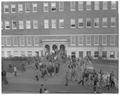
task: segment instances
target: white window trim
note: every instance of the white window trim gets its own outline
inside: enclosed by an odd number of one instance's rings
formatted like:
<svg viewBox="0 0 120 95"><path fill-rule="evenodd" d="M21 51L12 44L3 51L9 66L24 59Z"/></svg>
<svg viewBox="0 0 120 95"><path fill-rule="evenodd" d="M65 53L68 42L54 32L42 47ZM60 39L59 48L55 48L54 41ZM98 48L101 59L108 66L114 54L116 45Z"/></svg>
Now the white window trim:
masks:
<svg viewBox="0 0 120 95"><path fill-rule="evenodd" d="M102 43L103 46L107 46L107 42L107 36L106 35L102 35ZM106 39L104 40L103 40L103 37L106 37ZM103 43L103 41L105 41L106 41L106 43Z"/></svg>
<svg viewBox="0 0 120 95"><path fill-rule="evenodd" d="M92 2L91 1L87 1L86 4L86 10L88 11L92 10ZM88 4L90 6L91 6L88 10L87 8Z"/></svg>
<svg viewBox="0 0 120 95"><path fill-rule="evenodd" d="M100 24L100 19L98 18L94 18L94 26L95 28L99 28ZM99 26L95 26L95 20L98 19L98 23L97 21L98 25Z"/></svg>
<svg viewBox="0 0 120 95"><path fill-rule="evenodd" d="M94 35L94 46L98 46L99 45L99 35ZM98 43L96 45L95 40L96 40L95 37L98 38L97 41L98 39Z"/></svg>
<svg viewBox="0 0 120 95"><path fill-rule="evenodd" d="M44 29L49 29L49 20L48 19L44 19Z"/></svg>
<svg viewBox="0 0 120 95"><path fill-rule="evenodd" d="M39 42L39 36L35 36L33 38L34 39L34 46L39 46L39 43L37 44L35 43L36 40L35 39L37 39L38 41ZM36 38L37 37L37 38Z"/></svg>
<svg viewBox="0 0 120 95"><path fill-rule="evenodd" d="M107 1L103 1L103 4L102 9L104 10L108 10L108 2ZM103 6L107 5L106 6L106 7Z"/></svg>
<svg viewBox="0 0 120 95"><path fill-rule="evenodd" d="M8 22L9 26L10 27L10 22L9 21L5 21L5 30L10 30L10 28L8 28L6 28L6 22L7 24Z"/></svg>
<svg viewBox="0 0 120 95"><path fill-rule="evenodd" d="M17 9L16 8L16 5L15 4L11 4L11 13L15 13L17 12L13 12L12 9L13 8Z"/></svg>
<svg viewBox="0 0 120 95"><path fill-rule="evenodd" d="M100 10L100 2L99 1L95 1L94 4L94 10Z"/></svg>
<svg viewBox="0 0 120 95"><path fill-rule="evenodd" d="M92 26L92 22L91 18L86 18L86 28L91 28ZM87 26L87 21L91 20L89 21L91 21L91 26Z"/></svg>
<svg viewBox="0 0 120 95"><path fill-rule="evenodd" d="M114 28L115 27L116 27L116 20L117 22L116 17L111 17L111 25L110 26ZM112 19L116 19L115 20L114 24L115 22L115 26L113 26L112 25L113 21L112 23Z"/></svg>
<svg viewBox="0 0 120 95"><path fill-rule="evenodd" d="M110 35L110 46L115 46L115 43L116 41L115 41L116 39L115 39L116 37L115 35ZM114 40L114 43L111 43L111 40ZM113 36L111 37L111 36ZM113 38L111 39L111 38Z"/></svg>
<svg viewBox="0 0 120 95"><path fill-rule="evenodd" d="M57 11L56 4L54 1L52 4L51 2L51 12L56 12ZM56 10L52 11L52 8L56 8Z"/></svg>
<svg viewBox="0 0 120 95"><path fill-rule="evenodd" d="M6 13L6 14L10 12L10 10L9 12L5 12L5 8L8 8L9 9L9 5L4 5L4 13Z"/></svg>
<svg viewBox="0 0 120 95"><path fill-rule="evenodd" d="M74 39L75 41L76 42L76 36L71 36L70 39L70 45L72 46L76 46L76 43L74 44L72 43Z"/></svg>
<svg viewBox="0 0 120 95"><path fill-rule="evenodd" d="M102 27L104 28L108 27L108 18L107 17L103 17L105 18L102 18ZM104 23L107 23L107 25L103 26L103 22ZM104 22L103 19L106 19L106 21Z"/></svg>
<svg viewBox="0 0 120 95"><path fill-rule="evenodd" d="M61 1L59 3L59 11L62 12L64 11L64 3L65 2ZM61 3L63 4L62 8L63 7L61 10Z"/></svg>
<svg viewBox="0 0 120 95"><path fill-rule="evenodd" d="M91 36L87 35L89 36L85 36L86 40L86 46L91 46ZM87 37L90 37L90 43L87 43L88 39L87 41Z"/></svg>
<svg viewBox="0 0 120 95"><path fill-rule="evenodd" d="M78 28L84 28L84 25L83 18L79 18L78 21ZM79 23L83 23L83 26L79 26Z"/></svg>
<svg viewBox="0 0 120 95"><path fill-rule="evenodd" d="M26 20L26 29L32 29L31 28L31 21L30 20ZM29 28L27 26L28 22L29 24Z"/></svg>
<svg viewBox="0 0 120 95"><path fill-rule="evenodd" d="M30 11L27 11L27 5L31 6L30 5L30 3L25 3L25 11L26 13L30 13Z"/></svg>
<svg viewBox="0 0 120 95"><path fill-rule="evenodd" d="M14 36L13 38L12 36L13 42L13 46L18 46L19 42L19 39L17 37L18 37L19 36ZM16 37L18 39L18 44L14 44L14 42L16 39Z"/></svg>
<svg viewBox="0 0 120 95"><path fill-rule="evenodd" d="M20 20L19 23L19 29L24 29L24 21ZM21 25L22 23L22 27Z"/></svg>
<svg viewBox="0 0 120 95"><path fill-rule="evenodd" d="M64 23L64 19L59 19L59 28L64 28L64 24L63 27L61 27L61 23L65 24Z"/></svg>
<svg viewBox="0 0 120 95"><path fill-rule="evenodd" d="M37 20L33 20L33 29L38 29L38 21ZM37 26L36 27L36 25L37 25Z"/></svg>
<svg viewBox="0 0 120 95"><path fill-rule="evenodd" d="M116 10L117 9L117 1L111 1L111 10ZM115 9L114 7L113 9L112 5L114 2L116 5Z"/></svg>
<svg viewBox="0 0 120 95"><path fill-rule="evenodd" d="M13 22L15 21L17 25L17 23L17 20L13 20L12 21L12 29L14 29L14 30L17 29L17 27L16 25L16 28L14 27L13 26Z"/></svg>
<svg viewBox="0 0 120 95"><path fill-rule="evenodd" d="M32 39L33 40L32 36L27 36L26 35L27 42L27 46L32 46ZM30 37L31 43L31 44L28 44L29 40L28 42L29 37Z"/></svg>
<svg viewBox="0 0 120 95"><path fill-rule="evenodd" d="M18 4L18 12L21 13L23 12L23 4Z"/></svg>
<svg viewBox="0 0 120 95"><path fill-rule="evenodd" d="M78 9L79 11L83 11L84 9L83 8L84 2L83 1L79 1L78 4ZM80 6L82 6L82 10L81 7Z"/></svg>
<svg viewBox="0 0 120 95"><path fill-rule="evenodd" d="M70 11L76 11L76 8L75 10L76 6L76 2L75 1L71 1L70 4ZM73 3L75 4L75 8L73 10L72 6L72 2Z"/></svg>
<svg viewBox="0 0 120 95"><path fill-rule="evenodd" d="M54 29L56 28L56 19L52 19L51 22L51 28Z"/></svg>
<svg viewBox="0 0 120 95"><path fill-rule="evenodd" d="M8 38L12 38L8 36L7 38L6 36L6 46L11 46L11 41L10 39L10 44L8 44Z"/></svg>
<svg viewBox="0 0 120 95"><path fill-rule="evenodd" d="M47 3L43 3L43 12L49 12L49 8L48 9L49 6L49 4ZM47 6L48 10L44 10L46 9L45 6L46 8Z"/></svg>
<svg viewBox="0 0 120 95"><path fill-rule="evenodd" d="M76 20L75 19L71 19L70 22L71 27L70 25L71 28L76 28ZM72 27L72 24L75 24L75 27Z"/></svg>
<svg viewBox="0 0 120 95"><path fill-rule="evenodd" d="M19 40L21 40L19 42L20 46L25 46L25 39L26 39L25 36L19 36ZM21 43L23 39L24 42L22 43ZM24 44L23 45L23 43L24 43Z"/></svg>
<svg viewBox="0 0 120 95"><path fill-rule="evenodd" d="M78 36L78 46L83 46L84 44L84 36ZM80 41L82 39L82 44L80 44ZM81 39L80 39L80 38L81 38Z"/></svg>
<svg viewBox="0 0 120 95"><path fill-rule="evenodd" d="M37 3L33 3L35 4L32 4L32 10L33 12L37 12L38 11L33 9L36 7L37 9Z"/></svg>

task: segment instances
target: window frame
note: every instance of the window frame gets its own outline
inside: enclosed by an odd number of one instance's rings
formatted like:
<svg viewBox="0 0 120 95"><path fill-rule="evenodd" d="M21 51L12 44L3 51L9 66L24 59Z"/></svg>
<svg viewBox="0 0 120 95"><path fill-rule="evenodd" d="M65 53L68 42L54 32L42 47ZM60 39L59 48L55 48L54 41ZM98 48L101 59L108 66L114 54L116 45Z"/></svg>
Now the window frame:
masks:
<svg viewBox="0 0 120 95"><path fill-rule="evenodd" d="M92 26L92 22L91 18L86 18L86 28L91 28ZM88 26L88 21L90 21L90 26Z"/></svg>
<svg viewBox="0 0 120 95"><path fill-rule="evenodd" d="M26 29L31 29L31 21L30 20L26 20Z"/></svg>
<svg viewBox="0 0 120 95"><path fill-rule="evenodd" d="M10 21L5 21L5 30L10 30ZM9 26L9 28L6 28L6 26Z"/></svg>
<svg viewBox="0 0 120 95"><path fill-rule="evenodd" d="M32 6L32 10L33 12L37 12L37 3L33 3Z"/></svg>
<svg viewBox="0 0 120 95"><path fill-rule="evenodd" d="M84 24L83 18L79 18L78 21L78 28L84 28ZM80 22L81 24L82 22L83 26L80 26Z"/></svg>
<svg viewBox="0 0 120 95"><path fill-rule="evenodd" d="M6 14L10 12L9 7L9 5L5 4L4 6L4 13L6 13ZM6 9L7 8L8 8L8 12L5 11Z"/></svg>
<svg viewBox="0 0 120 95"><path fill-rule="evenodd" d="M75 1L71 1L70 4L70 11L76 11L76 2Z"/></svg>
<svg viewBox="0 0 120 95"><path fill-rule="evenodd" d="M64 28L64 19L59 19L59 28Z"/></svg>
<svg viewBox="0 0 120 95"><path fill-rule="evenodd" d="M16 5L15 4L11 4L11 13L16 13ZM13 8L15 8L15 11L13 11Z"/></svg>

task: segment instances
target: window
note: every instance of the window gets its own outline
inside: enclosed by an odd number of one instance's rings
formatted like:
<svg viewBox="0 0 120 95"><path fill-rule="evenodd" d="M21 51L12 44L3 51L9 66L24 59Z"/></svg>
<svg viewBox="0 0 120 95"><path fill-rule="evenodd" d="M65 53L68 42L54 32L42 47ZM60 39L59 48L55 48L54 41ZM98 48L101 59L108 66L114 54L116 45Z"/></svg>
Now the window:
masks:
<svg viewBox="0 0 120 95"><path fill-rule="evenodd" d="M28 57L32 57L32 51L28 51Z"/></svg>
<svg viewBox="0 0 120 95"><path fill-rule="evenodd" d="M94 27L97 28L99 27L99 18L95 18L94 21Z"/></svg>
<svg viewBox="0 0 120 95"><path fill-rule="evenodd" d="M20 46L25 46L25 36L20 36L19 40L20 42Z"/></svg>
<svg viewBox="0 0 120 95"><path fill-rule="evenodd" d="M75 11L76 7L75 3L77 2L70 2L70 9L71 11Z"/></svg>
<svg viewBox="0 0 120 95"><path fill-rule="evenodd" d="M107 10L108 9L108 5L107 1L103 1L103 10Z"/></svg>
<svg viewBox="0 0 120 95"><path fill-rule="evenodd" d="M56 3L51 3L51 11L54 12L56 11Z"/></svg>
<svg viewBox="0 0 120 95"><path fill-rule="evenodd" d="M71 28L75 28L75 19L71 19Z"/></svg>
<svg viewBox="0 0 120 95"><path fill-rule="evenodd" d="M26 3L25 5L25 9L26 13L29 13L31 9L30 8L30 3Z"/></svg>
<svg viewBox="0 0 120 95"><path fill-rule="evenodd" d="M99 52L97 51L94 52L94 57L99 57Z"/></svg>
<svg viewBox="0 0 120 95"><path fill-rule="evenodd" d="M33 12L37 12L37 4L33 4Z"/></svg>
<svg viewBox="0 0 120 95"><path fill-rule="evenodd" d="M39 46L39 38L40 37L36 36L34 38L34 46Z"/></svg>
<svg viewBox="0 0 120 95"><path fill-rule="evenodd" d="M6 37L6 46L11 46L11 37Z"/></svg>
<svg viewBox="0 0 120 95"><path fill-rule="evenodd" d="M91 36L87 35L89 36L86 36L86 45L91 45Z"/></svg>
<svg viewBox="0 0 120 95"><path fill-rule="evenodd" d="M11 13L15 13L16 11L16 5L13 5L12 3L11 8Z"/></svg>
<svg viewBox="0 0 120 95"><path fill-rule="evenodd" d="M116 18L115 17L111 17L111 27L115 27L116 25Z"/></svg>
<svg viewBox="0 0 120 95"><path fill-rule="evenodd" d="M3 50L2 52L2 57L6 56L5 55L5 52Z"/></svg>
<svg viewBox="0 0 120 95"><path fill-rule="evenodd" d="M78 36L78 45L81 46L83 45L84 37L82 36Z"/></svg>
<svg viewBox="0 0 120 95"><path fill-rule="evenodd" d="M75 46L76 44L76 38L77 37L73 36L71 38L71 46Z"/></svg>
<svg viewBox="0 0 120 95"><path fill-rule="evenodd" d="M110 45L113 46L115 45L115 41L116 37L115 35L110 35Z"/></svg>
<svg viewBox="0 0 120 95"><path fill-rule="evenodd" d="M21 56L24 57L25 57L25 51L21 51Z"/></svg>
<svg viewBox="0 0 120 95"><path fill-rule="evenodd" d="M86 3L86 10L91 10L91 3L92 2L88 1Z"/></svg>
<svg viewBox="0 0 120 95"><path fill-rule="evenodd" d="M83 1L79 1L78 4L78 10L81 11L83 10Z"/></svg>
<svg viewBox="0 0 120 95"><path fill-rule="evenodd" d="M64 19L59 19L59 28L64 28Z"/></svg>
<svg viewBox="0 0 120 95"><path fill-rule="evenodd" d="M6 30L10 29L10 22L9 21L5 21L5 28Z"/></svg>
<svg viewBox="0 0 120 95"><path fill-rule="evenodd" d="M79 18L78 21L78 28L83 28L84 24L83 26L83 18Z"/></svg>
<svg viewBox="0 0 120 95"><path fill-rule="evenodd" d="M26 23L26 29L30 29L31 28L31 24L29 20L27 20Z"/></svg>
<svg viewBox="0 0 120 95"><path fill-rule="evenodd" d="M23 21L19 21L19 29L24 29L24 25Z"/></svg>
<svg viewBox="0 0 120 95"><path fill-rule="evenodd" d="M86 26L87 28L91 28L91 19L90 18L86 18Z"/></svg>
<svg viewBox="0 0 120 95"><path fill-rule="evenodd" d="M18 56L18 51L14 51L13 54L14 56Z"/></svg>
<svg viewBox="0 0 120 95"><path fill-rule="evenodd" d="M76 52L74 51L75 52L71 52L71 56L75 58L76 56Z"/></svg>
<svg viewBox="0 0 120 95"><path fill-rule="evenodd" d="M32 46L32 36L27 36L27 46Z"/></svg>
<svg viewBox="0 0 120 95"><path fill-rule="evenodd" d="M102 27L107 27L108 26L107 23L107 17L103 17L105 18L102 18Z"/></svg>
<svg viewBox="0 0 120 95"><path fill-rule="evenodd" d="M95 1L97 2L94 2L94 10L99 10L99 1Z"/></svg>
<svg viewBox="0 0 120 95"><path fill-rule="evenodd" d="M56 28L56 20L54 19L51 20L52 28Z"/></svg>
<svg viewBox="0 0 120 95"><path fill-rule="evenodd" d="M102 45L107 45L107 35L102 35Z"/></svg>
<svg viewBox="0 0 120 95"><path fill-rule="evenodd" d="M33 29L38 29L38 21L37 20L33 20Z"/></svg>
<svg viewBox="0 0 120 95"><path fill-rule="evenodd" d="M98 35L94 35L94 45L99 45L99 36Z"/></svg>
<svg viewBox="0 0 120 95"><path fill-rule="evenodd" d="M60 0L59 5L59 11L64 11L64 2L61 2Z"/></svg>
<svg viewBox="0 0 120 95"><path fill-rule="evenodd" d="M79 57L82 58L83 58L83 51L79 51Z"/></svg>
<svg viewBox="0 0 120 95"><path fill-rule="evenodd" d="M49 20L45 19L44 22L44 28L47 29L49 28Z"/></svg>
<svg viewBox="0 0 120 95"><path fill-rule="evenodd" d="M86 51L86 55L89 56L91 56L91 51Z"/></svg>
<svg viewBox="0 0 120 95"><path fill-rule="evenodd" d="M48 3L42 3L44 4L43 7L44 5L43 10L44 12L48 12L49 11L48 7Z"/></svg>
<svg viewBox="0 0 120 95"><path fill-rule="evenodd" d="M102 51L102 57L105 58L107 57L107 51Z"/></svg>
<svg viewBox="0 0 120 95"><path fill-rule="evenodd" d="M18 12L23 12L23 5L22 4L18 4Z"/></svg>
<svg viewBox="0 0 120 95"><path fill-rule="evenodd" d="M17 36L15 37L13 37L13 46L18 46L19 41L19 37Z"/></svg>
<svg viewBox="0 0 120 95"><path fill-rule="evenodd" d="M115 51L110 51L110 58L115 58Z"/></svg>
<svg viewBox="0 0 120 95"><path fill-rule="evenodd" d="M12 29L17 29L17 22L16 21L12 21Z"/></svg>
<svg viewBox="0 0 120 95"><path fill-rule="evenodd" d="M6 44L6 37L2 37L2 46L5 46Z"/></svg>
<svg viewBox="0 0 120 95"><path fill-rule="evenodd" d="M12 56L11 51L7 51L7 56L10 57Z"/></svg>
<svg viewBox="0 0 120 95"><path fill-rule="evenodd" d="M4 13L9 13L9 6L8 5L4 5Z"/></svg>
<svg viewBox="0 0 120 95"><path fill-rule="evenodd" d="M117 2L116 1L112 1L111 4L111 9L113 9L113 10L117 8Z"/></svg>

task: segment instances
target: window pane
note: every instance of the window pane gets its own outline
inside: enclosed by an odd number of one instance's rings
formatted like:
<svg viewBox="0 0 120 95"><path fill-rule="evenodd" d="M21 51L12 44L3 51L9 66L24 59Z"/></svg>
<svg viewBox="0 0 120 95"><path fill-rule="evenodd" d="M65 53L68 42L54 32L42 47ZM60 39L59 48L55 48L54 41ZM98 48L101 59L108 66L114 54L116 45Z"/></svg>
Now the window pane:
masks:
<svg viewBox="0 0 120 95"><path fill-rule="evenodd" d="M107 35L102 35L102 45L107 45Z"/></svg>
<svg viewBox="0 0 120 95"><path fill-rule="evenodd" d="M99 36L98 35L94 35L94 45L99 45Z"/></svg>
<svg viewBox="0 0 120 95"><path fill-rule="evenodd" d="M49 28L49 20L45 19L47 20L44 20L44 28L47 29Z"/></svg>
<svg viewBox="0 0 120 95"><path fill-rule="evenodd" d="M110 45L113 46L115 45L115 41L116 37L115 35L110 35Z"/></svg>
<svg viewBox="0 0 120 95"><path fill-rule="evenodd" d="M27 39L27 46L32 46L32 36L28 36Z"/></svg>
<svg viewBox="0 0 120 95"><path fill-rule="evenodd" d="M71 19L71 28L75 28L75 19Z"/></svg>
<svg viewBox="0 0 120 95"><path fill-rule="evenodd" d="M38 29L38 21L37 20L33 20L33 27L34 29Z"/></svg>
<svg viewBox="0 0 120 95"><path fill-rule="evenodd" d="M73 36L71 38L71 46L75 46L76 44L76 38L77 37Z"/></svg>
<svg viewBox="0 0 120 95"><path fill-rule="evenodd" d="M52 28L56 28L56 20L54 19L51 20L52 26Z"/></svg>
<svg viewBox="0 0 120 95"><path fill-rule="evenodd" d="M33 4L33 12L37 12L37 4Z"/></svg>
<svg viewBox="0 0 120 95"><path fill-rule="evenodd" d="M91 27L91 19L90 18L86 18L86 27L89 28Z"/></svg>
<svg viewBox="0 0 120 95"><path fill-rule="evenodd" d="M99 1L95 1L97 2L94 2L94 10L99 10Z"/></svg>
<svg viewBox="0 0 120 95"><path fill-rule="evenodd" d="M116 1L112 1L111 4L111 9L116 9L117 7L117 2Z"/></svg>
<svg viewBox="0 0 120 95"><path fill-rule="evenodd" d="M99 27L99 18L95 18L94 21L94 27L97 28Z"/></svg>
<svg viewBox="0 0 120 95"><path fill-rule="evenodd" d="M79 36L78 39L78 44L79 46L83 45L84 37L83 36Z"/></svg>
<svg viewBox="0 0 120 95"><path fill-rule="evenodd" d="M116 25L116 18L115 17L111 17L111 27L115 27Z"/></svg>
<svg viewBox="0 0 120 95"><path fill-rule="evenodd" d="M84 24L83 26L83 18L79 18L78 21L78 26L79 28L83 28Z"/></svg>
<svg viewBox="0 0 120 95"><path fill-rule="evenodd" d="M10 25L9 21L5 21L5 29L10 29Z"/></svg>
<svg viewBox="0 0 120 95"><path fill-rule="evenodd" d="M59 22L59 28L64 28L64 19L60 19Z"/></svg>
<svg viewBox="0 0 120 95"><path fill-rule="evenodd" d="M19 40L20 38L20 46L25 46L25 36L20 36Z"/></svg>
<svg viewBox="0 0 120 95"><path fill-rule="evenodd" d="M56 3L51 3L51 11L54 12L56 11Z"/></svg>
<svg viewBox="0 0 120 95"><path fill-rule="evenodd" d="M8 5L4 5L4 13L9 13L9 6Z"/></svg>
<svg viewBox="0 0 120 95"><path fill-rule="evenodd" d="M11 5L11 13L15 13L16 11L16 5Z"/></svg>
<svg viewBox="0 0 120 95"><path fill-rule="evenodd" d="M12 29L17 29L17 22L16 21L12 21Z"/></svg>
<svg viewBox="0 0 120 95"><path fill-rule="evenodd" d="M103 10L107 10L108 8L108 2L107 1L103 1Z"/></svg>
<svg viewBox="0 0 120 95"><path fill-rule="evenodd" d="M74 2L70 2L70 9L71 11L75 11L76 7L76 3Z"/></svg>
<svg viewBox="0 0 120 95"><path fill-rule="evenodd" d="M91 36L86 36L86 45L91 45Z"/></svg>
<svg viewBox="0 0 120 95"><path fill-rule="evenodd" d="M64 11L64 2L59 2L59 11Z"/></svg>
<svg viewBox="0 0 120 95"><path fill-rule="evenodd" d="M29 20L27 21L26 22L26 29L30 29L31 28L31 24Z"/></svg>
<svg viewBox="0 0 120 95"><path fill-rule="evenodd" d="M26 3L25 6L26 12L30 12L31 9L30 4L31 3Z"/></svg>
<svg viewBox="0 0 120 95"><path fill-rule="evenodd" d="M103 17L105 18L102 18L102 27L107 27L108 26L107 21L107 17Z"/></svg>
<svg viewBox="0 0 120 95"><path fill-rule="evenodd" d="M24 29L24 25L23 21L19 21L19 29Z"/></svg>
<svg viewBox="0 0 120 95"><path fill-rule="evenodd" d="M91 3L92 2L88 1L86 3L86 10L91 10Z"/></svg>
<svg viewBox="0 0 120 95"><path fill-rule="evenodd" d="M22 12L23 10L23 5L22 4L18 4L18 12Z"/></svg>
<svg viewBox="0 0 120 95"><path fill-rule="evenodd" d="M49 8L48 10L48 3L43 3L43 10L44 12L48 12Z"/></svg>
<svg viewBox="0 0 120 95"><path fill-rule="evenodd" d="M78 10L81 11L83 10L83 3L84 2L80 1L78 3Z"/></svg>

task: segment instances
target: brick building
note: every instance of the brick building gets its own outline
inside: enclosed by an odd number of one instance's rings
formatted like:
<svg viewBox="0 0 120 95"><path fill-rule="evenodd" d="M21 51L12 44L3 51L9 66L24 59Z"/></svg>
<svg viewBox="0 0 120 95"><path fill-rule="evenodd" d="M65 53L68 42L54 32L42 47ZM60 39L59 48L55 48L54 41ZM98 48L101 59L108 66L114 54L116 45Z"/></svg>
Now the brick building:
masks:
<svg viewBox="0 0 120 95"><path fill-rule="evenodd" d="M46 47L51 51L52 51L53 46L57 46L58 50L62 47L64 47L66 51L67 55L76 55L76 57L83 57L89 54L95 58L101 57L107 59L118 59L119 52L118 49L118 2L116 1L113 2L109 1L100 2L96 1L88 2L89 1L71 2L41 2L37 1L21 2L9 2L5 1L7 2L2 2L2 36L2 57L19 56L35 56L37 52L40 56L45 53Z"/></svg>

